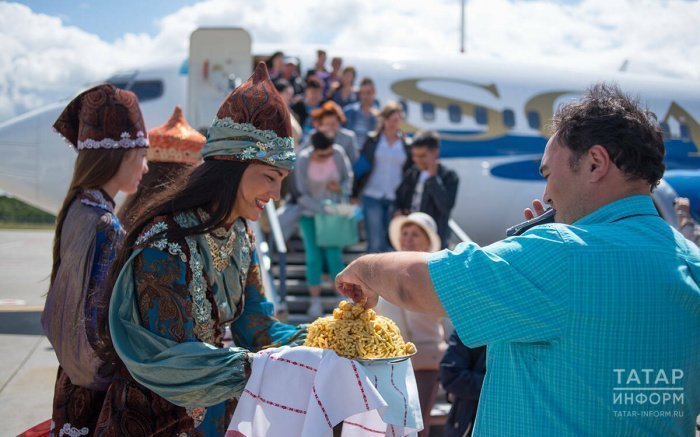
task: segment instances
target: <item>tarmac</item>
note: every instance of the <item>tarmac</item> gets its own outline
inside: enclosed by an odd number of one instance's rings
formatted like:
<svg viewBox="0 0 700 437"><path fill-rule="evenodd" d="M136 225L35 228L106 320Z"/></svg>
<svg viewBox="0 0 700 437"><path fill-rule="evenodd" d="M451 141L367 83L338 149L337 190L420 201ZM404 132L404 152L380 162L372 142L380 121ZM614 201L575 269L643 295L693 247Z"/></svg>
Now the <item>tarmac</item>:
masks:
<svg viewBox="0 0 700 437"><path fill-rule="evenodd" d="M0 230L0 428L0 437L14 436L51 417L53 393L58 363L53 349L42 331L40 320L48 285L52 261L53 230ZM434 431L440 431L450 404L438 401L433 410ZM441 435L441 432L431 432L431 435Z"/></svg>
<svg viewBox="0 0 700 437"><path fill-rule="evenodd" d="M27 429L51 417L53 391L58 363L52 347L42 332L40 318L44 303L51 269L53 230L0 230L0 363L0 436L15 436Z"/></svg>

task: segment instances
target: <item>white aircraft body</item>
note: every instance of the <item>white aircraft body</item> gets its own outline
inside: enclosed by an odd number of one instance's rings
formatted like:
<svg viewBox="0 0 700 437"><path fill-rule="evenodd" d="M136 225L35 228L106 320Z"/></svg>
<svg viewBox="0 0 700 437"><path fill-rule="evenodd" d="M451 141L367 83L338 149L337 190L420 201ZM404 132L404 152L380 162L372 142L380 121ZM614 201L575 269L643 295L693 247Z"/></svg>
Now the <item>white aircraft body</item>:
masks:
<svg viewBox="0 0 700 437"><path fill-rule="evenodd" d="M360 55L349 53L330 53L343 57L344 65L355 65L359 78L367 76L376 82L379 102L400 101L406 110L405 131L410 133L418 129L435 129L442 135L441 161L458 172L460 182L457 201L452 217L475 242L485 244L502 239L506 228L522 220L522 210L543 193L544 182L537 171L548 136L547 126L558 104L578 98L587 87L598 81L616 82L627 93L638 96L657 116L666 133L666 176L678 182L677 192L692 198L695 207L700 206L700 94L700 89L695 82L638 76L627 74L573 73L545 67L520 66L462 56ZM188 62L116 75L106 81L137 92L147 127L162 125L178 104L184 107L191 124L204 129L213 117L216 108L233 86L252 71L254 57L246 49L247 40L242 43L243 49L218 63L193 50L194 38ZM0 125L0 188L31 204L53 213L60 207L71 176L75 153L50 127L66 104L65 100L22 115ZM655 200L663 217L673 224L672 203L674 190L663 184ZM308 49L284 50L287 55L298 56L305 69L314 65L314 51ZM237 78L233 79L229 65L238 65ZM215 52L222 47L211 47L209 52Z"/></svg>

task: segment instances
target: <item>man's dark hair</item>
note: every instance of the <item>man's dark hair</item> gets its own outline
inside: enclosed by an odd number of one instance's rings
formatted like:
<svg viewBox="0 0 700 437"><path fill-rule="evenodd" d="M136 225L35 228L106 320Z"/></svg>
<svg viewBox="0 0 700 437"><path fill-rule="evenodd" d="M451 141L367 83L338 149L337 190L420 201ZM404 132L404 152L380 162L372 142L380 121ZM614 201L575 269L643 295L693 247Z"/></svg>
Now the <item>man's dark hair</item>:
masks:
<svg viewBox="0 0 700 437"><path fill-rule="evenodd" d="M292 86L290 82L283 78L278 78L273 81L273 83L277 91L281 93L288 87Z"/></svg>
<svg viewBox="0 0 700 437"><path fill-rule="evenodd" d="M648 182L652 187L656 186L663 175L665 168L663 161L665 150L662 131L657 122L655 114L641 106L638 100L623 93L617 85L613 84L598 83L587 90L582 99L559 107L553 117L553 130L559 143L574 152L570 162L571 169L575 169L581 156L595 145L601 145L606 149L613 163L631 179L642 179Z"/></svg>
<svg viewBox="0 0 700 437"><path fill-rule="evenodd" d="M314 76L309 76L306 81L306 88L310 88L321 89L323 88L323 85L319 79Z"/></svg>
<svg viewBox="0 0 700 437"><path fill-rule="evenodd" d="M439 135L436 131L430 130L419 130L415 135L412 142L411 147L426 147L432 150L438 149L440 140Z"/></svg>
<svg viewBox="0 0 700 437"><path fill-rule="evenodd" d="M359 84L360 87L368 85L375 87L374 81L370 78L369 77L365 77L363 78L362 78Z"/></svg>
<svg viewBox="0 0 700 437"><path fill-rule="evenodd" d="M319 131L317 131L311 135L311 143L315 151L316 150L324 150L329 148L333 145L334 141L326 136L325 134Z"/></svg>

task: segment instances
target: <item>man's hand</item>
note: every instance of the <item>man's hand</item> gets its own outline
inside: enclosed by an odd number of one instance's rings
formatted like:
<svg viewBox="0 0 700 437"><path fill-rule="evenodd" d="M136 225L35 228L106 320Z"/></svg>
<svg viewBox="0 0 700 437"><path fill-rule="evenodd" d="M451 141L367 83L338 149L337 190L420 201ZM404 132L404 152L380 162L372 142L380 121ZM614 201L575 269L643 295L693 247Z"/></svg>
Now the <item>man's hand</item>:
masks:
<svg viewBox="0 0 700 437"><path fill-rule="evenodd" d="M681 197L677 197L674 201L674 207L676 214L680 216L682 215L689 216L690 214L690 202L688 198Z"/></svg>
<svg viewBox="0 0 700 437"><path fill-rule="evenodd" d="M437 159L428 162L427 168L426 170L431 178L437 175L438 171L438 167L439 163Z"/></svg>
<svg viewBox="0 0 700 437"><path fill-rule="evenodd" d="M368 258L365 256L357 259L351 263L340 273L335 277L335 286L337 291L341 294L348 297L355 302L364 304L365 308L372 308L376 306L378 302L378 295L375 291L370 290L364 277L369 273L369 267L363 264L363 258Z"/></svg>
<svg viewBox="0 0 700 437"><path fill-rule="evenodd" d="M526 207L523 212L524 214L525 220L529 220L541 215L546 211L543 204L539 199L535 199L532 203L532 209Z"/></svg>

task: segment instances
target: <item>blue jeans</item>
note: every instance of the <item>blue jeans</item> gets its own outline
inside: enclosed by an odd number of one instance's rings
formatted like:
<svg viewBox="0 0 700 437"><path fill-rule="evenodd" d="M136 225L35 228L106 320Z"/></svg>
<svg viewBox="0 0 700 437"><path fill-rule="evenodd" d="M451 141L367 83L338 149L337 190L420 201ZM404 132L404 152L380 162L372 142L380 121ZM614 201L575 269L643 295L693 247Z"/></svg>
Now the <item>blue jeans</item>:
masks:
<svg viewBox="0 0 700 437"><path fill-rule="evenodd" d="M362 196L362 201L365 225L368 244L368 253L378 253L392 251L388 241L388 227L392 217L394 201L386 199L378 199L367 196Z"/></svg>

